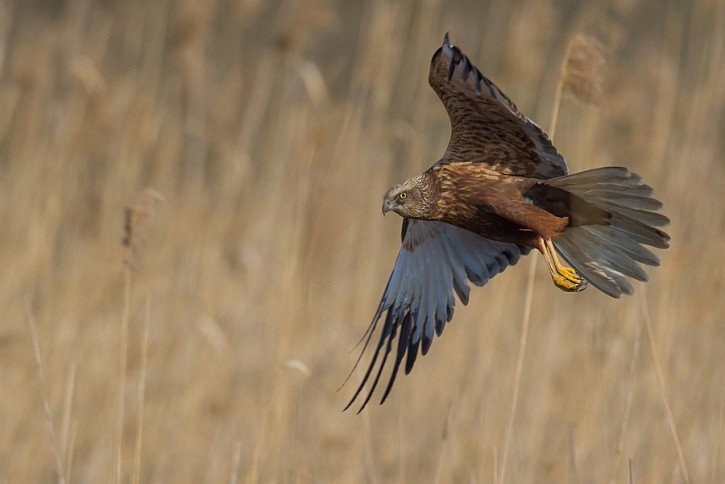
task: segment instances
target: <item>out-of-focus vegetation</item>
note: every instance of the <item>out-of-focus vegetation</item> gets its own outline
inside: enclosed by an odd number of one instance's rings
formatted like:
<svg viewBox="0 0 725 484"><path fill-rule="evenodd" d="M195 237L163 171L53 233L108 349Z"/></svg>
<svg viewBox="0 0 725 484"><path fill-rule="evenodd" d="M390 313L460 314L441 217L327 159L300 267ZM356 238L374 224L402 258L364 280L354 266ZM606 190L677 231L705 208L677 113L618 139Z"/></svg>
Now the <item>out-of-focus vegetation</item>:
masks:
<svg viewBox="0 0 725 484"><path fill-rule="evenodd" d="M627 165L655 188L671 221L672 246L634 297L614 301L591 288L580 295L557 291L539 260L528 341L505 468L507 482L630 482L675 482L685 481L662 402L668 402L691 481L725 482L725 317L723 157L725 150L725 6L721 0L641 2L635 0L443 2L439 0L387 2L216 0L204 1L14 1L0 2L0 221L0 313L0 481L51 482L61 471L67 482L495 482L502 474L506 429L511 412L527 270L514 267L473 293L469 307L458 306L455 320L408 377L399 379L388 402L359 414L341 412L355 385L336 391L357 356L352 350L372 315L398 250L400 218L380 216L380 196L392 183L425 169L443 153L450 132L445 112L427 83L428 62L445 33L533 119L546 126L567 41L579 31L597 36L606 48L609 63L600 107L584 106L564 96L555 141L573 171L606 165ZM124 211L147 186L163 196L133 251L123 245ZM662 395L642 317L650 314L664 383ZM34 326L42 376L33 347Z"/></svg>

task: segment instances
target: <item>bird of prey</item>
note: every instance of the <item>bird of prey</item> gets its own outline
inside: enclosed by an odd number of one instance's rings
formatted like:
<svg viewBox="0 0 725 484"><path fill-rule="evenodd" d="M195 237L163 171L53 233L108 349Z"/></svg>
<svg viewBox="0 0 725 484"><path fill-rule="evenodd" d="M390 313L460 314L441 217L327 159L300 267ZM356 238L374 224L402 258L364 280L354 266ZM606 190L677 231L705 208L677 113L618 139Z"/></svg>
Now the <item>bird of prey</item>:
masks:
<svg viewBox="0 0 725 484"><path fill-rule="evenodd" d="M456 294L464 305L469 301L469 281L480 287L535 248L543 255L555 285L566 292L582 291L589 283L611 297L634 293L628 277L645 282L649 277L639 264L657 266L660 260L644 246L668 248L669 236L658 228L669 224L668 218L657 212L663 205L652 197L653 189L643 183L642 178L623 167L604 167L569 175L566 163L543 130L518 110L506 95L473 65L460 49L450 44L447 33L441 47L433 54L428 81L447 109L451 125L451 139L443 157L425 172L394 185L384 195L382 213L392 211L403 217L402 245L379 306L364 337L366 349L382 317L383 325L371 362L347 409L360 395L367 383L372 382L360 410L365 407L377 386L388 357L396 345L394 365L380 404L386 400L403 360L406 374L410 372L419 353L427 354L435 334L440 335L453 316Z"/></svg>

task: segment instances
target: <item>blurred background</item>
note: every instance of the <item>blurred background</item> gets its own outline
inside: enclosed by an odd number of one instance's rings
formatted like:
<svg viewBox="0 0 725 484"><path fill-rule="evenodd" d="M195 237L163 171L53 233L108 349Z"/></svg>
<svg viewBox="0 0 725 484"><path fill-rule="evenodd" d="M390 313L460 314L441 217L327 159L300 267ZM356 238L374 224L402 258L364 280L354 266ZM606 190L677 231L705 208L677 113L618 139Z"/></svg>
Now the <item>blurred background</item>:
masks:
<svg viewBox="0 0 725 484"><path fill-rule="evenodd" d="M420 1L250 0L20 0L0 2L0 211L0 313L0 480L7 482L151 482L688 482L725 483L725 312L724 295L725 5L722 1L561 0ZM577 32L593 35L603 44L607 62L600 106L583 104L564 92L555 140L573 172L604 165L628 165L654 187L671 221L672 246L633 297L613 300L593 289L570 295L556 289L538 256L528 341L518 386L516 372L529 258L478 290L409 376L400 377L385 406L370 405L361 415L342 411L362 373L338 392L358 353L353 349L375 310L399 248L400 217L380 215L381 196L390 185L425 169L442 155L450 135L446 112L426 82L430 58L445 33L532 119L547 128L568 42Z"/></svg>

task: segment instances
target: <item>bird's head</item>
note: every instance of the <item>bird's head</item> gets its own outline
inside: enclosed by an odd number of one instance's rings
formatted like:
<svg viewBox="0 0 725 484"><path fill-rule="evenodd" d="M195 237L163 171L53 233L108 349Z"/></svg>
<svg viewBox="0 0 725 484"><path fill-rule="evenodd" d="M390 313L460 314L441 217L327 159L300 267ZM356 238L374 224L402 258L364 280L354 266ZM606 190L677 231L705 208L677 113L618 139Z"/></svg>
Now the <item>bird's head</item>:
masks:
<svg viewBox="0 0 725 484"><path fill-rule="evenodd" d="M431 185L427 179L425 173L403 181L397 184L388 190L384 196L382 210L384 215L389 211L393 211L402 216L402 217L424 219L430 217L430 212L432 201Z"/></svg>

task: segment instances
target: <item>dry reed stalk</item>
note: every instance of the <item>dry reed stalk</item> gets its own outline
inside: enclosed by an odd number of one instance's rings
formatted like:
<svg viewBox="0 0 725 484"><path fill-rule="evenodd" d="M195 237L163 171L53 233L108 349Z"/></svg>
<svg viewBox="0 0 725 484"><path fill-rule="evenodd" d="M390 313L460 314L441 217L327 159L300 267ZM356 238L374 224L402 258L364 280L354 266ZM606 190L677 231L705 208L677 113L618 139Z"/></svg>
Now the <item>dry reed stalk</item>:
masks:
<svg viewBox="0 0 725 484"><path fill-rule="evenodd" d="M435 484L443 482L442 473L444 461L449 445L449 440L450 428L453 416L453 406L452 402L449 406L449 410L444 426L442 436L440 449L438 453L437 465L436 466L435 477L433 481Z"/></svg>
<svg viewBox="0 0 725 484"><path fill-rule="evenodd" d="M245 480L246 484L259 483L259 463L261 459L263 451L263 447L266 443L267 433L265 433L265 428L271 418L272 410L272 403L274 400L277 393L278 382L275 378L270 398L268 403L265 407L259 420L259 429L258 429L256 442L251 460L251 464L247 471Z"/></svg>
<svg viewBox="0 0 725 484"><path fill-rule="evenodd" d="M365 458L365 462L368 480L374 484L380 482L377 476L375 463L374 460L374 446L372 436L370 417L369 416L370 412L366 412L363 414L364 426L364 438Z"/></svg>
<svg viewBox="0 0 725 484"><path fill-rule="evenodd" d="M242 445L241 440L237 440L232 460L229 479L229 484L238 484L239 469L241 458L241 447Z"/></svg>
<svg viewBox="0 0 725 484"><path fill-rule="evenodd" d="M570 40L555 91L552 112L549 124L549 137L553 140L556 131L559 109L564 88L570 89L575 96L583 102L596 103L603 92L602 85L604 61L603 47L597 40L590 36L582 34L577 34ZM505 484L506 467L516 413L530 320L536 269L536 258L531 257L527 279L527 287L522 320L522 327L518 350L513 397L506 430L500 474L500 483Z"/></svg>
<svg viewBox="0 0 725 484"><path fill-rule="evenodd" d="M501 462L500 479L499 483L504 484L506 475L506 467L512 435L512 431L515 419L518 400L525 353L527 342L529 325L531 313L536 267L536 259L531 257L527 279L527 287L524 305L524 309L521 332L519 342L515 374L514 391L509 417L507 425Z"/></svg>
<svg viewBox="0 0 725 484"><path fill-rule="evenodd" d="M125 236L123 242L129 252L125 261L123 275L123 306L120 329L118 409L116 435L116 455L115 474L116 482L120 483L122 478L123 446L123 432L125 397L127 377L126 373L128 344L128 329L130 310L130 298L132 278L132 257L141 247L147 238L155 211L156 203L163 200L163 196L158 192L150 188L146 188L139 193L132 204L126 207L124 214L124 224ZM145 327L144 338L148 338ZM142 442L136 441L139 446Z"/></svg>
<svg viewBox="0 0 725 484"><path fill-rule="evenodd" d="M492 459L493 463L492 476L492 484L500 484L498 473L498 462L497 447L493 446L493 454Z"/></svg>
<svg viewBox="0 0 725 484"><path fill-rule="evenodd" d="M57 483L65 484L65 474L64 474L55 432L51 416L47 395L45 379L39 347L35 323L29 301L26 300L26 304L27 318L30 329L36 368L38 372L41 385L42 400L44 416L47 429L51 442L54 454L57 477Z"/></svg>
<svg viewBox="0 0 725 484"><path fill-rule="evenodd" d="M116 445L115 480L116 484L120 484L121 480L122 464L123 432L124 410L124 400L126 385L126 377L128 326L130 307L131 277L131 267L128 262L123 269L123 307L120 328L119 373L118 408L116 434Z"/></svg>
<svg viewBox="0 0 725 484"><path fill-rule="evenodd" d="M569 482L577 483L581 482L579 476L576 463L576 455L575 451L576 445L576 429L575 425L571 425L570 427L568 443L569 457Z"/></svg>
<svg viewBox="0 0 725 484"><path fill-rule="evenodd" d="M641 335L641 325L637 325L635 332L632 354L629 371L629 379L627 395L624 414L620 431L620 435L615 456L615 471L610 483L614 484L616 477L619 473L621 463L622 451L624 444L624 438L628 425L632 405L634 389L636 362L639 354Z"/></svg>
<svg viewBox="0 0 725 484"><path fill-rule="evenodd" d="M662 369L660 364L652 327L651 319L648 307L646 293L643 289L642 302L642 313L650 346L652 360L655 368L658 386L658 390L670 433L677 455L679 464L685 483L690 484L689 474L686 465L682 448L667 395Z"/></svg>
<svg viewBox="0 0 725 484"><path fill-rule="evenodd" d="M721 453L722 439L716 439L715 448L713 453L714 459L714 463L711 468L710 475L710 482L715 482L715 476L721 475L720 472L720 466L723 461L717 458ZM725 435L725 399L721 399L720 406L718 414L717 435Z"/></svg>
<svg viewBox="0 0 725 484"><path fill-rule="evenodd" d="M61 428L61 444L60 448L65 462L66 477L70 482L70 465L72 460L73 448L71 440L71 421L72 409L76 375L76 366L73 362L69 368L65 394L64 397L63 416Z"/></svg>
<svg viewBox="0 0 725 484"><path fill-rule="evenodd" d="M69 482L72 475L73 464L75 444L77 433L78 423L77 419L73 419L73 423L69 437L68 446L68 451L66 455L65 471Z"/></svg>
<svg viewBox="0 0 725 484"><path fill-rule="evenodd" d="M265 446L270 445L268 442L271 438L271 432L266 431L268 427L278 422L276 414L274 416L275 408L275 402L284 401L280 394L281 392L278 374L279 370L275 372L269 398L258 420L259 423L254 451L252 455L251 464L247 471L245 481L248 484L260 482L259 469Z"/></svg>
<svg viewBox="0 0 725 484"><path fill-rule="evenodd" d="M633 484L633 473L632 460L630 457L628 460L628 466L629 472L628 470L629 480L629 484Z"/></svg>
<svg viewBox="0 0 725 484"><path fill-rule="evenodd" d="M246 480L245 479L246 484L250 484L259 482L258 470L259 466L259 462L261 455L261 437L255 447L255 449L252 458L252 462L247 473Z"/></svg>
<svg viewBox="0 0 725 484"><path fill-rule="evenodd" d="M150 298L148 295L146 300L143 332L141 350L141 363L139 379L139 388L137 398L137 404L138 410L136 434L134 453L133 483L138 484L140 481L140 475L142 451L142 445L144 413L145 391L147 360L150 322Z"/></svg>

